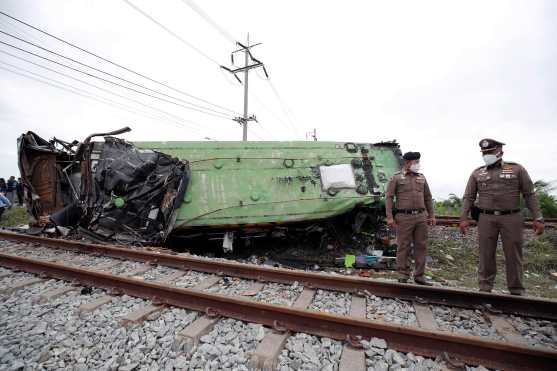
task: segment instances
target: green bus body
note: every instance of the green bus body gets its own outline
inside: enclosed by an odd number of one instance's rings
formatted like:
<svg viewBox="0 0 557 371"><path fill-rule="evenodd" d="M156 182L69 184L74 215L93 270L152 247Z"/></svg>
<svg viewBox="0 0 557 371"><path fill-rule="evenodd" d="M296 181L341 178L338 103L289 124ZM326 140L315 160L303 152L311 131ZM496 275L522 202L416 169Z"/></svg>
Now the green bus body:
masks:
<svg viewBox="0 0 557 371"><path fill-rule="evenodd" d="M138 148L158 151L188 162L191 173L183 201L177 212L173 232L186 232L189 228L202 227L230 228L292 223L324 219L343 214L357 207L383 208L384 194L387 181L400 167L400 152L398 144L391 142L371 144L307 141L285 142L186 142L172 141L168 142L134 142ZM356 189L341 188L324 190L320 177L320 168L340 164L351 164L356 182Z"/></svg>
<svg viewBox="0 0 557 371"><path fill-rule="evenodd" d="M374 235L383 219L384 193L388 179L400 169L401 153L397 142L355 143L306 141L286 142L192 142L180 141L131 143L114 136L131 130L123 127L115 132L92 134L83 141L68 142L55 138L48 141L30 131L18 138L19 165L32 225L43 228L53 225L85 233L91 238L131 243L164 243L170 235L205 241L233 235L236 230L241 239L262 235L305 236L317 234L324 242L324 236L335 235L337 240L341 228L349 239L365 229ZM105 141L92 141L93 137L103 136Z"/></svg>

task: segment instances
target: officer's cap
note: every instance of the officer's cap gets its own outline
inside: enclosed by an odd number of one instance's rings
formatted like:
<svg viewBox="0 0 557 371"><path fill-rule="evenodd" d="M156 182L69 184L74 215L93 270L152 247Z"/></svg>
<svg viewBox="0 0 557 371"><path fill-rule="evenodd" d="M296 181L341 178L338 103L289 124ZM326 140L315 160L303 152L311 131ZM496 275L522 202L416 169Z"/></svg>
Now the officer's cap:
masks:
<svg viewBox="0 0 557 371"><path fill-rule="evenodd" d="M403 159L408 161L413 160L419 160L421 156L420 152L407 152L403 155Z"/></svg>
<svg viewBox="0 0 557 371"><path fill-rule="evenodd" d="M485 138L487 139L482 139L479 143L482 152L491 150L495 149L499 146L502 146L506 144L493 139Z"/></svg>

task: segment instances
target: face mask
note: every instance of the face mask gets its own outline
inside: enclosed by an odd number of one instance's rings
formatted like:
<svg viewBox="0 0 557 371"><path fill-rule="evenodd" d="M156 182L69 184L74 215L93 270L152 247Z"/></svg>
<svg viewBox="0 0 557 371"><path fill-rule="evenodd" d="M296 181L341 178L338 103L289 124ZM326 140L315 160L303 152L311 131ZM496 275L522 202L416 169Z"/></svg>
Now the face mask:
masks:
<svg viewBox="0 0 557 371"><path fill-rule="evenodd" d="M493 154L485 154L487 155L483 155L483 159L486 165L488 165L488 166L493 164L499 160L499 158L497 155Z"/></svg>
<svg viewBox="0 0 557 371"><path fill-rule="evenodd" d="M420 165L419 163L415 163L411 165L409 169L410 169L410 171L414 173L418 173L420 169Z"/></svg>

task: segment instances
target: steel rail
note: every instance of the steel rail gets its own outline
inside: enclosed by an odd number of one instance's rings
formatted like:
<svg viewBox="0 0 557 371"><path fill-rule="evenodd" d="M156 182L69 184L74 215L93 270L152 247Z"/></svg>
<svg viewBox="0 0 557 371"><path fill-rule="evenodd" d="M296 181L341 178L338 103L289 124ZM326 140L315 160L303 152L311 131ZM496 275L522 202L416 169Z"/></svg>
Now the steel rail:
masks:
<svg viewBox="0 0 557 371"><path fill-rule="evenodd" d="M453 220L459 221L460 219L460 217L459 216L449 215L436 215L436 219ZM544 221L547 223L555 223L557 222L557 218L544 218ZM524 222L531 222L534 220L530 218L525 218Z"/></svg>
<svg viewBox="0 0 557 371"><path fill-rule="evenodd" d="M0 265L10 268L90 286L107 289L115 292L152 300L157 303L170 305L203 312L211 316L221 316L293 331L328 337L339 340L354 340L357 335L365 338L378 337L386 340L390 348L403 352L411 352L429 357L436 357L445 353L469 364L508 370L553 370L557 360L557 352L547 349L493 341L471 336L459 336L439 331L426 331L413 327L406 327L363 320L355 318L268 304L189 289L179 288L97 271L0 253Z"/></svg>
<svg viewBox="0 0 557 371"><path fill-rule="evenodd" d="M530 297L487 293L446 288L384 282L365 278L317 273L214 260L189 256L180 256L121 247L86 243L69 240L46 238L0 231L0 239L10 240L22 243L40 244L48 247L89 253L108 257L152 263L187 270L191 270L269 282L290 284L296 281L307 287L355 293L367 293L379 296L439 305L445 305L484 310L496 313L501 312L523 316L557 321L557 301Z"/></svg>
<svg viewBox="0 0 557 371"><path fill-rule="evenodd" d="M458 226L460 222L460 218L457 216L436 216L437 225L448 226ZM545 228L556 228L557 218L550 218L545 220ZM524 219L524 228L531 228L533 224L531 219ZM471 226L476 226L477 222L471 219L469 219Z"/></svg>

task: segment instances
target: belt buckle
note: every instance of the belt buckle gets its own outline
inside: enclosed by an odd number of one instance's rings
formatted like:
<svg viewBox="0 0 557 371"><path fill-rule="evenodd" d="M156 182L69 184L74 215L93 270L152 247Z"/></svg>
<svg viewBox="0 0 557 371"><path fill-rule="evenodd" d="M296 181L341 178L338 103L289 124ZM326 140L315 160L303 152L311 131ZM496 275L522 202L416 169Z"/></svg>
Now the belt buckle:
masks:
<svg viewBox="0 0 557 371"><path fill-rule="evenodd" d="M411 214L414 215L418 214L418 210L413 210L412 209Z"/></svg>
<svg viewBox="0 0 557 371"><path fill-rule="evenodd" d="M502 215L501 211L497 210L495 210L494 213L494 215L498 215L496 216Z"/></svg>

